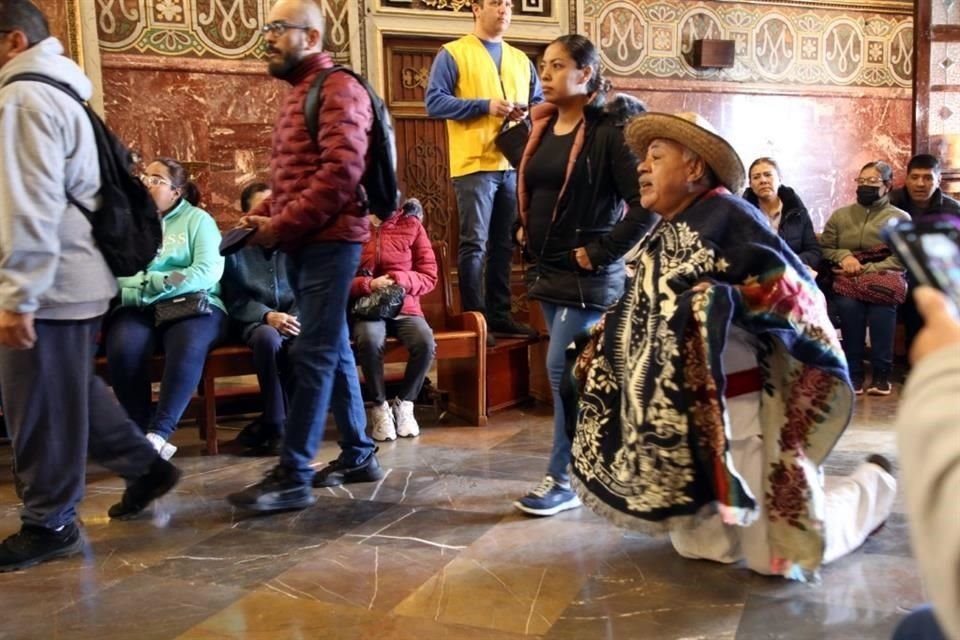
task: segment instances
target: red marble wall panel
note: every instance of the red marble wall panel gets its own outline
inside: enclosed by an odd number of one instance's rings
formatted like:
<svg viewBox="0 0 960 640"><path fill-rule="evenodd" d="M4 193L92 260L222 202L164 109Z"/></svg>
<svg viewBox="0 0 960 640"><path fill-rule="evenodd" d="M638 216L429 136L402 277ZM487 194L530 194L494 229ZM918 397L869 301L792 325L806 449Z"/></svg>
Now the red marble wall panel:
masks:
<svg viewBox="0 0 960 640"><path fill-rule="evenodd" d="M770 95L690 92L686 91L648 92L630 91L646 102L650 110L670 112L691 111L699 113L712 123L737 150L746 166L759 156L773 156L781 166L784 183L795 188L809 209L816 228L820 230L832 211L855 200L854 180L863 164L877 159L889 162L901 182L911 148L912 100L904 98Z"/></svg>
<svg viewBox="0 0 960 640"><path fill-rule="evenodd" d="M67 48L68 38L68 23L69 19L67 11L67 3L63 0L33 0L35 5L44 13L48 21L51 34L64 43L65 48Z"/></svg>
<svg viewBox="0 0 960 640"><path fill-rule="evenodd" d="M203 205L218 221L222 227L232 226L238 215L239 193L247 183L268 178L272 125L280 95L287 86L262 74L246 71L230 73L229 68L208 72L173 69L168 70L131 68L110 65L109 57L104 67L104 93L108 123L147 161L158 156L168 156L180 160L188 169L203 194Z"/></svg>

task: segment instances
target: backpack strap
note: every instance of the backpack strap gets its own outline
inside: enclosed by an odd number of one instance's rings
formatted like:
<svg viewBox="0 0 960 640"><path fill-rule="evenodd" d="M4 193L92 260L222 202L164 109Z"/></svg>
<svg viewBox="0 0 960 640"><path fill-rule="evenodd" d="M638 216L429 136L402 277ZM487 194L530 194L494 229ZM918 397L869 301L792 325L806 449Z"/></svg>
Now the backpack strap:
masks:
<svg viewBox="0 0 960 640"><path fill-rule="evenodd" d="M318 143L318 119L321 100L320 94L322 86L326 79L332 72L347 69L341 65L335 65L332 67L321 71L314 79L307 93L304 104L304 110L305 124L311 139L314 143Z"/></svg>
<svg viewBox="0 0 960 640"><path fill-rule="evenodd" d="M43 74L32 72L24 72L9 77L3 86L6 86L17 81L32 81L53 86L70 95L73 99L86 106L86 101L82 99L72 87L67 84L54 79L49 76Z"/></svg>
<svg viewBox="0 0 960 640"><path fill-rule="evenodd" d="M17 81L30 81L44 84L55 87L68 95L80 104L90 117L90 111L86 101L68 84L58 81L46 75L32 72L25 72L10 76L2 86L6 86ZM93 212L78 201L66 190L65 192L68 202L78 208L91 223L93 223Z"/></svg>
<svg viewBox="0 0 960 640"><path fill-rule="evenodd" d="M345 72L358 81L369 95L370 90L365 79L348 67L341 65L335 65L320 72L313 81L307 93L304 104L304 114L306 127L312 140L317 144L318 128L318 119L321 102L321 89L326 79L331 73L339 71Z"/></svg>

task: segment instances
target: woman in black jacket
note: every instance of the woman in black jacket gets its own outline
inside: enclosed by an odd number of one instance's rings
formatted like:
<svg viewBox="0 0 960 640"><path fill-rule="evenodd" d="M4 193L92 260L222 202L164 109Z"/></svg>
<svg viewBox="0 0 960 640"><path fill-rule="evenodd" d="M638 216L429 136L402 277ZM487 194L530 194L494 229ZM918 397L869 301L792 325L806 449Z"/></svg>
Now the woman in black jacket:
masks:
<svg viewBox="0 0 960 640"><path fill-rule="evenodd" d="M625 94L606 101L609 85L600 75L598 50L582 35L562 35L546 48L542 64L541 81L546 102L531 108L532 129L518 171L519 240L531 265L527 272L528 297L540 302L551 338L546 361L554 403L554 443L547 474L539 486L514 504L525 513L548 516L580 505L579 500L570 487L567 470L571 456L571 444L565 430L564 410L558 393L566 348L575 336L595 323L605 309L622 295L625 277L623 256L653 224L655 217L641 206L636 170L638 161L624 141L623 126L628 118L645 110L641 102Z"/></svg>
<svg viewBox="0 0 960 640"><path fill-rule="evenodd" d="M812 221L804 204L793 189L781 184L780 169L776 161L769 157L762 157L755 160L750 166L748 174L750 185L744 192L743 197L761 210L771 226L808 268L812 273L822 258L822 252L814 231Z"/></svg>

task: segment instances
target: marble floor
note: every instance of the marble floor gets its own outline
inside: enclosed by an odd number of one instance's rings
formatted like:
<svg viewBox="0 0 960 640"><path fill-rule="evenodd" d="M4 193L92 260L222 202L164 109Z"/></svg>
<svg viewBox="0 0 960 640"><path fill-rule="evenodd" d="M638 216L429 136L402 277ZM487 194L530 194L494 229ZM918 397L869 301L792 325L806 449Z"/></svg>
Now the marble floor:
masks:
<svg viewBox="0 0 960 640"><path fill-rule="evenodd" d="M528 519L511 508L512 500L534 486L545 471L552 425L547 409L532 407L497 414L486 429L439 425L425 417L422 437L383 445L379 456L388 473L382 482L321 491L317 505L300 513L246 518L223 501L225 494L257 479L272 461L229 456L201 457L194 428L185 428L176 437L184 479L178 488L137 521L110 522L105 511L121 494L122 482L93 467L81 515L89 543L83 556L0 576L0 638L133 638L137 640L180 638L466 639L654 639L693 638L886 639L904 613L926 599L909 546L901 501L893 516L858 552L824 569L819 586L756 576L743 569L678 558L667 540L623 532L583 508L548 519ZM858 399L856 419L826 465L828 474L848 473L869 452L896 454L891 424L897 402L895 397ZM8 474L0 474L0 536L18 528L18 504ZM336 457L336 443L327 441L317 463ZM9 465L10 447L0 445L0 469Z"/></svg>

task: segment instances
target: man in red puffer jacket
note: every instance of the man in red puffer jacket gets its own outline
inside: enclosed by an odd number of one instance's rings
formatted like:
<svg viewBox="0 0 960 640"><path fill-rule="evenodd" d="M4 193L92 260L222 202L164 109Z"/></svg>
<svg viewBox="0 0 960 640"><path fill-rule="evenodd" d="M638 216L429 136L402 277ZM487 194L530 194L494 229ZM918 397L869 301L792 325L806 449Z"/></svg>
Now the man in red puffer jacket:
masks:
<svg viewBox="0 0 960 640"><path fill-rule="evenodd" d="M366 422L354 357L350 345L346 317L351 281L357 271L362 245L370 236L360 183L366 169L373 116L370 100L363 86L347 73L331 72L322 85L317 140L312 140L304 119L305 96L316 75L334 65L330 56L322 51L324 19L318 5L310 0L280 0L271 10L264 29L270 74L293 85L281 104L274 131L271 170L271 197L240 222L256 231L249 242L267 247L278 246L289 254L288 270L300 311L301 332L291 351L296 382L287 419L279 463L258 483L228 497L233 505L255 511L300 510L316 502L311 488L380 480L384 474L376 458L374 442L365 434ZM327 411L332 409L340 434L341 455L315 475L310 466L322 440Z"/></svg>
<svg viewBox="0 0 960 640"><path fill-rule="evenodd" d="M403 304L398 316L388 319L353 319L352 332L357 349L357 359L363 372L369 397L374 401L370 417L372 439L380 441L394 440L398 437L416 437L419 433L419 426L414 415L414 401L419 394L434 357L436 346L433 333L423 316L419 298L434 289L438 280L436 258L426 231L420 221L423 211L418 199L412 198L405 202L400 212L385 222L371 214L370 219L374 226L373 237L364 245L358 275L353 279L351 298L366 296L380 289L396 284L404 289ZM384 346L387 335L395 335L410 353L404 376L392 407L387 402L384 374Z"/></svg>

